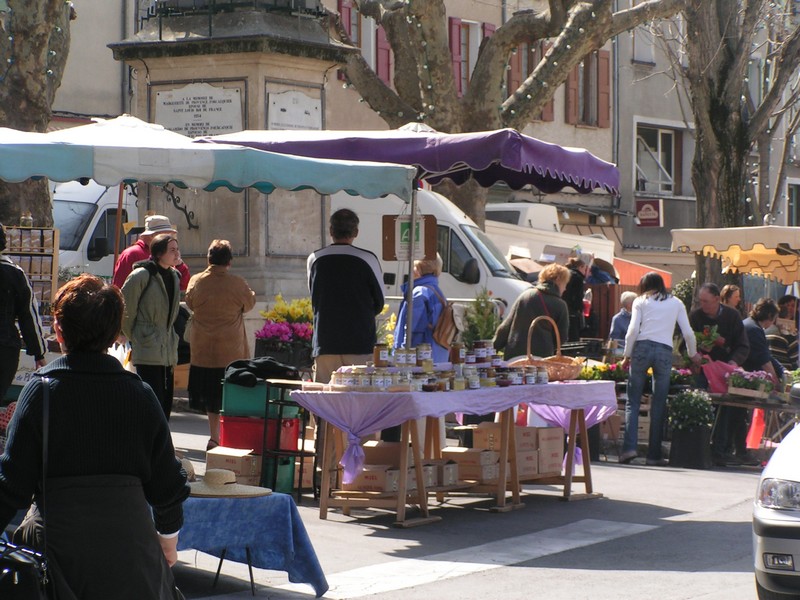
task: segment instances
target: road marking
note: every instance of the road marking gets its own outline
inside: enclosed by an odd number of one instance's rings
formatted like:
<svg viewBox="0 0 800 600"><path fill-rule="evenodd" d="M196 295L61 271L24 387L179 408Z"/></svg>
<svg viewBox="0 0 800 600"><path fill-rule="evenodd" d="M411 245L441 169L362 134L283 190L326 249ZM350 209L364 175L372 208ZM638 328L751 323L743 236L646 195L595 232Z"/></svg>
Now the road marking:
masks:
<svg viewBox="0 0 800 600"><path fill-rule="evenodd" d="M343 600L419 586L537 559L550 555L656 529L658 526L621 522L587 519L567 525L538 532L429 556L423 559L411 559L405 558L333 574L327 577L330 587L324 598ZM286 584L275 588L306 594L310 591L308 586L299 584Z"/></svg>

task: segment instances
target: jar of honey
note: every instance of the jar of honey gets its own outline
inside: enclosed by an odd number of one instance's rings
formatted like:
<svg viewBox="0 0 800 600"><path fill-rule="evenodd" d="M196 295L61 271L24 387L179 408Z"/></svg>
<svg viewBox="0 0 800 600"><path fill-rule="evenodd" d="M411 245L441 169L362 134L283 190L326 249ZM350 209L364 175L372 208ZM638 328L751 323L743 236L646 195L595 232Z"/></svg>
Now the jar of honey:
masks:
<svg viewBox="0 0 800 600"><path fill-rule="evenodd" d="M388 347L386 343L377 343L374 347L373 356L373 360L375 368L384 368L388 367L389 352Z"/></svg>

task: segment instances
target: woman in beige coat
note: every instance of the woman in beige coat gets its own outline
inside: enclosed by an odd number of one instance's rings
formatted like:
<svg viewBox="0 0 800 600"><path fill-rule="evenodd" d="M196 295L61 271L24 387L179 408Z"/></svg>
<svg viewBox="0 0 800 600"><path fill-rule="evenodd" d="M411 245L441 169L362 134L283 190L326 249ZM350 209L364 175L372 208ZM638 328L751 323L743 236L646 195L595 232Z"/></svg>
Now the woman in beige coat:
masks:
<svg viewBox="0 0 800 600"><path fill-rule="evenodd" d="M214 240L209 247L207 256L209 265L206 270L192 277L188 285L185 301L193 313L190 332L191 360L188 389L191 407L207 412L211 436L206 449L214 448L219 444L220 413L222 398L222 383L225 367L234 360L250 358L250 351L244 325L243 315L255 306L255 294L243 278L229 273L232 257L231 244L226 240Z"/></svg>

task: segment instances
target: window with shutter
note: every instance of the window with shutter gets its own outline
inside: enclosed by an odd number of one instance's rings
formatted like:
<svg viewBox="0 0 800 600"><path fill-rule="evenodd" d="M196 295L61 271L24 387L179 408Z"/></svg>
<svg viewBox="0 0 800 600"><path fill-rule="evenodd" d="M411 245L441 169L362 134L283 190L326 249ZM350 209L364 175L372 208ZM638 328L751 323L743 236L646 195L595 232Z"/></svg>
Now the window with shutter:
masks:
<svg viewBox="0 0 800 600"><path fill-rule="evenodd" d="M382 27L378 27L376 34L376 62L375 71L379 78L387 85L391 85L392 77L391 71L392 67L392 51L385 33L385 31Z"/></svg>
<svg viewBox="0 0 800 600"><path fill-rule="evenodd" d="M577 124L601 127L610 127L610 52L602 50L588 54L570 73L566 81L565 106L565 122L572 124Z"/></svg>
<svg viewBox="0 0 800 600"><path fill-rule="evenodd" d="M463 94L461 74L461 18L449 17L449 44L451 55L454 80L457 93L459 97Z"/></svg>

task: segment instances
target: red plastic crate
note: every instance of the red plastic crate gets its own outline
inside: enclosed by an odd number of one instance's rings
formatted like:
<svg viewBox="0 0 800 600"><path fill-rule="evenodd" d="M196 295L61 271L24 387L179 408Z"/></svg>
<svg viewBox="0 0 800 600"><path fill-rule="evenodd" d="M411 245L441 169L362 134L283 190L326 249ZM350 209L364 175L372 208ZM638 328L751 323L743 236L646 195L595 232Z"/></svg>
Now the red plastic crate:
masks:
<svg viewBox="0 0 800 600"><path fill-rule="evenodd" d="M255 454L263 454L264 432L264 419L249 417L222 416L220 418L220 442L222 446L227 447L253 450ZM298 451L298 441L300 429L300 418L295 418L281 419L267 419L267 449L274 449L278 428L280 427L279 450Z"/></svg>

